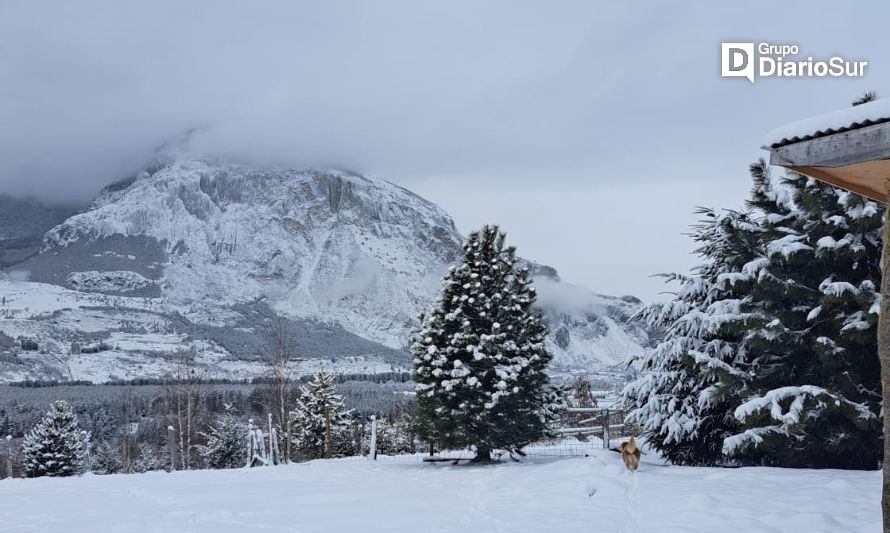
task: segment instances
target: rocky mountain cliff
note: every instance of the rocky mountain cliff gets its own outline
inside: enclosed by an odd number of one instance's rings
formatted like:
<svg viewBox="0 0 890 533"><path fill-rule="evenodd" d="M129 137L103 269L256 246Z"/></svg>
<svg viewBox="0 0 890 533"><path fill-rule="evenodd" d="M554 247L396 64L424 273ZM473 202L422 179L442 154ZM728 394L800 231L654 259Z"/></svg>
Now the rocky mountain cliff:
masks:
<svg viewBox="0 0 890 533"><path fill-rule="evenodd" d="M263 325L277 315L288 318L299 332L300 354L306 358L381 360L394 369L407 367L406 342L419 314L434 302L443 272L458 258L462 238L449 215L436 205L403 188L383 180L340 170L296 170L248 167L218 160L181 158L167 161L103 189L89 208L46 231L39 253L9 267L29 275L29 284L5 282L0 290L19 295L0 327L8 337L43 337L44 351L58 351L51 360L32 355L45 368L56 368L52 361L63 361L68 367L57 371L73 376L71 342L80 345L116 335L179 335L180 343L203 343L199 349L215 353L207 365L220 366L222 361L251 361L260 357ZM647 328L629 318L641 303L632 297L607 297L563 283L553 269L533 264L543 309L549 322L556 369L594 369L615 365L650 342ZM29 290L35 300L50 292L63 304L26 311ZM128 351L118 345L109 350L118 374L140 375L120 361ZM105 316L106 325L84 325L86 318L66 315L88 312ZM107 319L124 308L132 315L126 321ZM136 346L129 356L163 353ZM60 297L50 286L66 288ZM138 363L155 369L148 358Z"/></svg>

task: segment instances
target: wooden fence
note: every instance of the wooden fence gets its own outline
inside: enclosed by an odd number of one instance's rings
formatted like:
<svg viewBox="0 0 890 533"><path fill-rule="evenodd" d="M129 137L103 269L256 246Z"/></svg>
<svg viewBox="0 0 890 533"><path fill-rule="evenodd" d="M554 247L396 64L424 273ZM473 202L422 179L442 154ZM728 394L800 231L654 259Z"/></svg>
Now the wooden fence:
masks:
<svg viewBox="0 0 890 533"><path fill-rule="evenodd" d="M623 410L607 407L576 407L565 410L570 415L591 415L578 421L572 420L571 426L554 429L554 432L561 436L574 436L578 437L593 436L598 436L603 440L603 449L608 449L610 441L613 437L620 437L624 435L625 425L623 421L624 415Z"/></svg>

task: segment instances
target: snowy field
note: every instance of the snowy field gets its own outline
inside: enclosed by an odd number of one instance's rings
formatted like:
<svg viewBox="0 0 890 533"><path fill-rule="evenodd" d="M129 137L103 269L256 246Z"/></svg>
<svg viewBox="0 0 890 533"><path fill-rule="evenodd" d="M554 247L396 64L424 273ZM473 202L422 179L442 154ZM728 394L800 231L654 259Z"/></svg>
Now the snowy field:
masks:
<svg viewBox="0 0 890 533"><path fill-rule="evenodd" d="M759 468L730 469L675 467L645 461L635 476L624 470L616 453L596 450L590 458L528 459L522 462L479 466L420 463L417 457L385 458L376 462L359 459L325 461L250 470L204 471L52 479L0 480L0 510L5 532L188 532L243 533L249 531L288 532L583 532L862 532L880 532L880 472Z"/></svg>

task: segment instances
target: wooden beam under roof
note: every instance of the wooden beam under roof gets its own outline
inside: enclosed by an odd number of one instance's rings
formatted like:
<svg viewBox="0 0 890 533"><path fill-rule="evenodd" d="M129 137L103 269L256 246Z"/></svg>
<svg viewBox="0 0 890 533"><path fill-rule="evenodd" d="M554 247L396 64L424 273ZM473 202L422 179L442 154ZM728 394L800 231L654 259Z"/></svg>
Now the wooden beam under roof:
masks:
<svg viewBox="0 0 890 533"><path fill-rule="evenodd" d="M777 147L771 149L770 158L770 165L778 165L883 203L887 200L888 191L886 185L890 176L890 122L884 122L879 124L819 137Z"/></svg>

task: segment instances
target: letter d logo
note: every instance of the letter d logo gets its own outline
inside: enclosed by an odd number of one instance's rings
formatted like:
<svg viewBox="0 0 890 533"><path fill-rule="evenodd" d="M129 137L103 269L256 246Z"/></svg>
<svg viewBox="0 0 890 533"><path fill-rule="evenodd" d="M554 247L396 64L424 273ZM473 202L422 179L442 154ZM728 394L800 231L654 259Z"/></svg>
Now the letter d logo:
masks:
<svg viewBox="0 0 890 533"><path fill-rule="evenodd" d="M721 43L721 77L745 77L754 84L754 43Z"/></svg>

